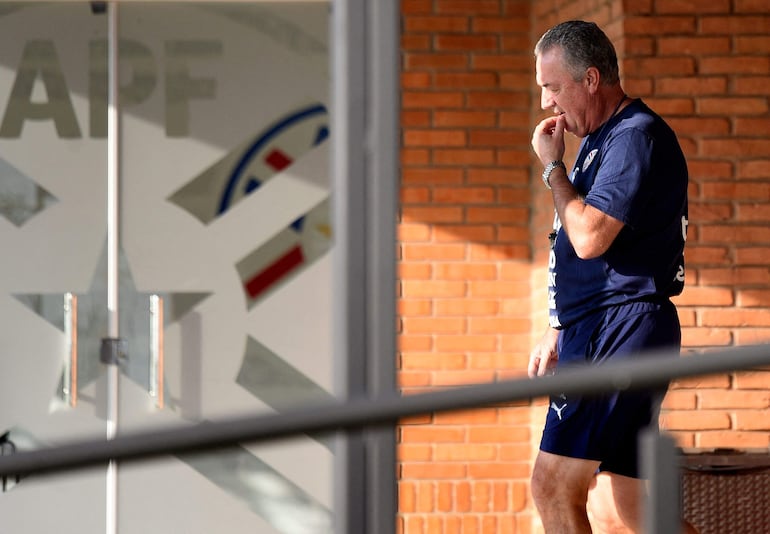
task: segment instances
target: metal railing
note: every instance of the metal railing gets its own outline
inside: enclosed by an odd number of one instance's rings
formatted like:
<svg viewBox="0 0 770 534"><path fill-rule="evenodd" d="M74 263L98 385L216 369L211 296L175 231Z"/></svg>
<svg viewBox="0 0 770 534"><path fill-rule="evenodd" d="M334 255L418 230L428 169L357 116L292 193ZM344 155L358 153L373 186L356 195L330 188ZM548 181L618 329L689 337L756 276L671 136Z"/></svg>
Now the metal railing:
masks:
<svg viewBox="0 0 770 534"><path fill-rule="evenodd" d="M168 454L177 454L222 448L239 443L269 441L301 434L314 434L393 424L404 418L423 414L475 408L556 394L597 394L620 390L643 389L665 385L674 379L770 366L770 345L764 344L729 349L692 356L678 357L670 352L651 352L625 363L580 368L570 372L536 379L521 379L459 387L409 396L394 396L377 400L357 399L303 407L277 414L242 417L175 429L139 431L117 436L110 440L85 440L54 447L21 452L8 456L0 456L0 478L43 474L104 464L109 461L132 462ZM676 453L671 437L654 435L643 437L643 468L651 480L652 493L647 515L647 532L676 532L679 513L678 500L669 497L678 493Z"/></svg>

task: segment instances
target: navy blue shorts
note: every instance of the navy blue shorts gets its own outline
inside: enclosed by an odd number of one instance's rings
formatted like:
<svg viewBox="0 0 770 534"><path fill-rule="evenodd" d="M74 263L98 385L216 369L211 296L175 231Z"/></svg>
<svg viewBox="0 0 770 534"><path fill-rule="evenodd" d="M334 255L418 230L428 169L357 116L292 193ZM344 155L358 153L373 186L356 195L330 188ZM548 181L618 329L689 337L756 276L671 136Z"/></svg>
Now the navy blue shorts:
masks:
<svg viewBox="0 0 770 534"><path fill-rule="evenodd" d="M660 406L667 388L655 390L623 391L583 397L559 395L551 397L540 447L543 451L563 456L600 461L600 470L638 478L638 432L648 427L657 428ZM641 352L651 349L671 349L673 355L678 354L681 344L681 329L676 309L672 303L636 302L599 310L560 332L558 348L559 354L557 372L568 371L571 366L590 364L598 365L606 361L621 361L630 357L644 357Z"/></svg>

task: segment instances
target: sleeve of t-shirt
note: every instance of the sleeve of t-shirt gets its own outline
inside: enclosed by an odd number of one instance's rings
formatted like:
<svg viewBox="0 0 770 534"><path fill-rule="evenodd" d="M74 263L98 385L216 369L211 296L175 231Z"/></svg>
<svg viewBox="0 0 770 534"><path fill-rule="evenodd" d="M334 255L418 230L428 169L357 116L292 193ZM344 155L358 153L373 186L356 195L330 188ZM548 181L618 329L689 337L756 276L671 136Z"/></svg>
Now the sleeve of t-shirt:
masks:
<svg viewBox="0 0 770 534"><path fill-rule="evenodd" d="M651 168L651 156L653 148L653 140L641 130L634 128L628 128L610 135L602 150L599 168L593 184L585 199L586 203L632 227L638 219L641 211L649 205L650 187L649 180L645 180Z"/></svg>

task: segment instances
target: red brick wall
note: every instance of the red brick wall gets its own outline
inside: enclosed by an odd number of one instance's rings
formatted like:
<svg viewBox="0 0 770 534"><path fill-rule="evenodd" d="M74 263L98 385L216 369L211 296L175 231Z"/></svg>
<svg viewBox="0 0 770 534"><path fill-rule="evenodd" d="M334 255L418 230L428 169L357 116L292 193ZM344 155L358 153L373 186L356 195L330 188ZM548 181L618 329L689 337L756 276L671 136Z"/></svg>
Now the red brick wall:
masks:
<svg viewBox="0 0 770 534"><path fill-rule="evenodd" d="M598 22L617 44L626 91L642 98L665 117L677 131L688 158L691 176L687 288L678 301L687 353L770 339L770 110L770 0L551 0L402 0L402 204L400 228L399 372L401 388L407 394L445 386L522 376L532 341L544 330L546 236L551 223L552 203L541 185L529 144L532 126L541 115L531 50L537 37L554 22L574 17ZM537 515L532 511L528 480L545 406L539 402L404 420L399 432L399 531L406 533L537 533ZM662 422L685 447L769 447L770 371L678 381L667 396Z"/></svg>

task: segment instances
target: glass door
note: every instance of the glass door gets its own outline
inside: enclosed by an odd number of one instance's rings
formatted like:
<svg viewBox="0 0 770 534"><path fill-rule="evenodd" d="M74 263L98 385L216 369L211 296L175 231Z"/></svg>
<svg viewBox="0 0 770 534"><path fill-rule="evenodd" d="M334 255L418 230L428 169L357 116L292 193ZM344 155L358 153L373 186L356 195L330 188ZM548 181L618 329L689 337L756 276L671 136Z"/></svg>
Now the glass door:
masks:
<svg viewBox="0 0 770 534"><path fill-rule="evenodd" d="M7 451L159 427L196 424L237 415L267 413L331 397L331 228L329 212L328 2L246 2L0 3L0 101L6 103L0 129L0 237L6 251L0 326L3 365L0 416ZM37 480L6 481L0 499L2 526L23 526L23 532L142 532L147 533L332 532L332 442L320 436L308 436L270 445L242 444L226 450L76 472ZM110 310L110 295L115 295L118 310Z"/></svg>

